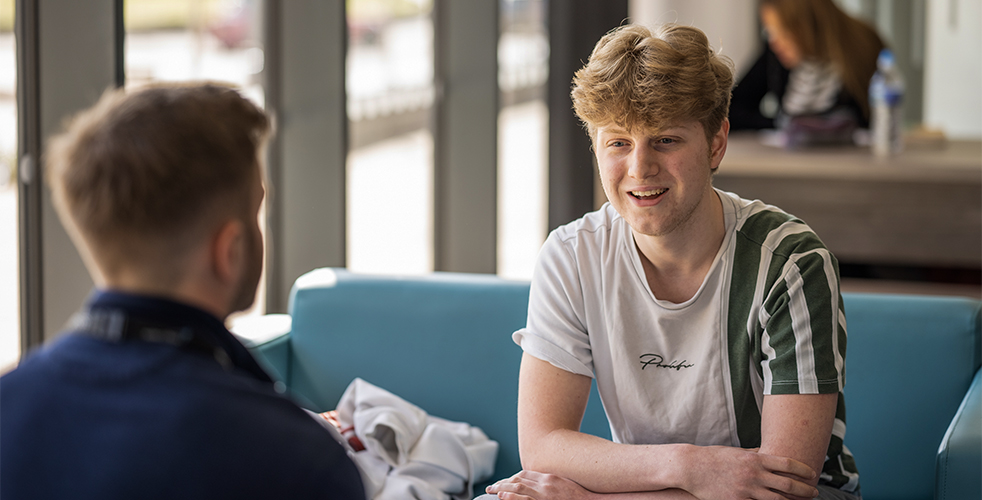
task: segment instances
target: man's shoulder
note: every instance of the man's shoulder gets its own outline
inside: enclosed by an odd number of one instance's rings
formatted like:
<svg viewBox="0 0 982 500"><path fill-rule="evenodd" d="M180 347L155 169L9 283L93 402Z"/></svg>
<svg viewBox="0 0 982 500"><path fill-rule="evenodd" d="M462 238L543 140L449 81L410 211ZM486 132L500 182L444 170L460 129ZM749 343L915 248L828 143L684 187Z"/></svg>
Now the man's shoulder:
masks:
<svg viewBox="0 0 982 500"><path fill-rule="evenodd" d="M84 362L90 354L89 349L94 341L71 333L67 333L25 354L16 367L0 377L0 384L3 388L0 394L6 400L12 397L19 396L25 392L29 394L41 390L40 386L49 385L58 385L60 379L66 380L71 377L71 373L65 373L62 365L66 362ZM52 388L42 389L47 391Z"/></svg>
<svg viewBox="0 0 982 500"><path fill-rule="evenodd" d="M629 246L624 243L632 240L630 229L626 222L608 203L596 211L591 212L576 220L555 229L551 232L540 250L537 267L545 267L565 269L564 273L577 272L573 269L594 268L619 259L615 254L619 254Z"/></svg>
<svg viewBox="0 0 982 500"><path fill-rule="evenodd" d="M776 206L768 204L760 200L751 200L743 199L731 193L722 193L730 198L735 211L735 231L743 242L766 251L776 251L780 248L791 247L825 247L820 239L806 222Z"/></svg>
<svg viewBox="0 0 982 500"><path fill-rule="evenodd" d="M719 191L720 196L728 201L728 204L735 213L737 231L744 231L761 228L766 229L772 229L792 221L802 222L797 218L776 206L768 204L758 199L745 199L733 193Z"/></svg>
<svg viewBox="0 0 982 500"><path fill-rule="evenodd" d="M563 240L567 240L578 237L589 237L597 233L605 230L609 231L611 227L622 221L620 214L607 202L597 210L585 214L581 217L557 228L552 232Z"/></svg>
<svg viewBox="0 0 982 500"><path fill-rule="evenodd" d="M200 427L230 425L226 431L309 433L320 437L322 429L297 406L274 391L273 385L237 368L224 367L215 359L199 352L190 352L171 345L146 342L109 342L71 332L30 355L16 368L3 376L0 395L8 408L26 412L50 412L69 411L93 425L99 425L100 405L137 405L151 412L165 430L174 422L191 422Z"/></svg>

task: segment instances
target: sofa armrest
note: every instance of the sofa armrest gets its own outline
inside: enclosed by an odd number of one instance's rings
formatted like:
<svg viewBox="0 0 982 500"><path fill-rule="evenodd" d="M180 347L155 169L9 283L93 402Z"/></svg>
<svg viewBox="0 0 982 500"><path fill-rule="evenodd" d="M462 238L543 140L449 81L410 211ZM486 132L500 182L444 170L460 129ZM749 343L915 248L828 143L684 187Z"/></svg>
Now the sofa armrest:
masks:
<svg viewBox="0 0 982 500"><path fill-rule="evenodd" d="M982 469L982 369L976 373L973 382L946 432L937 455L936 500L973 499L982 498L982 478L979 473Z"/></svg>
<svg viewBox="0 0 982 500"><path fill-rule="evenodd" d="M289 385L288 375L291 360L290 345L290 333L292 329L292 317L286 314L267 314L269 315L237 318L232 324L231 331L252 353L257 360L275 380L281 381Z"/></svg>

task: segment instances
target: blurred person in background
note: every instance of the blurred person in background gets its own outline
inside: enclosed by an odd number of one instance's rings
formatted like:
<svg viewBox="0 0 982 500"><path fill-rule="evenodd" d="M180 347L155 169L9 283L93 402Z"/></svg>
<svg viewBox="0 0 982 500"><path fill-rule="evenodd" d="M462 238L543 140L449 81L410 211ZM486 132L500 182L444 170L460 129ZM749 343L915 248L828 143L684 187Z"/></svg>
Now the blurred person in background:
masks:
<svg viewBox="0 0 982 500"><path fill-rule="evenodd" d="M732 130L784 128L796 117L833 117L838 122L847 122L862 128L868 127L870 114L868 99L869 82L877 67L877 57L885 45L875 30L867 24L846 14L831 0L761 0L758 11L768 39L762 54L734 88L729 115ZM776 114L761 112L761 102L768 93L776 99Z"/></svg>

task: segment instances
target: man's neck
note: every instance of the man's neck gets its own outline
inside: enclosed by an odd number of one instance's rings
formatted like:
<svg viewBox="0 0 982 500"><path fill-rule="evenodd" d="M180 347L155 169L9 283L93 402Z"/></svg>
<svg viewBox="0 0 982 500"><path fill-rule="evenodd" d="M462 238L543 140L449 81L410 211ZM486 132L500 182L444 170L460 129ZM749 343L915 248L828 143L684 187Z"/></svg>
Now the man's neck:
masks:
<svg viewBox="0 0 982 500"><path fill-rule="evenodd" d="M116 278L107 280L100 287L108 290L126 293L164 298L196 307L205 311L224 321L228 314L226 308L217 300L215 295L197 289L184 286L164 287L140 280Z"/></svg>
<svg viewBox="0 0 982 500"><path fill-rule="evenodd" d="M663 236L654 236L634 234L635 241L650 289L657 299L677 303L682 303L692 298L698 290L710 270L725 236L725 225L721 202L714 190L707 200L706 206L700 209L684 224L671 233Z"/></svg>

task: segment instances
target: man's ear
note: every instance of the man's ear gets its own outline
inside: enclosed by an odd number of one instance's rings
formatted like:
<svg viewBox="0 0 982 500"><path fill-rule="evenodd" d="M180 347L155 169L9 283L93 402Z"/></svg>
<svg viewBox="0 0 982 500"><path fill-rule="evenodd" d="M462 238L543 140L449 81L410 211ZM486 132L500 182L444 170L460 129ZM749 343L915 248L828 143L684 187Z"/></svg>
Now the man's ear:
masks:
<svg viewBox="0 0 982 500"><path fill-rule="evenodd" d="M710 146L710 154L711 168L714 172L718 168L726 151L730 126L728 119L724 119L721 124L719 131L713 136L711 145Z"/></svg>
<svg viewBox="0 0 982 500"><path fill-rule="evenodd" d="M212 239L212 249L211 253L212 265L216 278L225 283L236 283L239 278L245 256L245 229L242 222L236 219L229 219L217 230Z"/></svg>

